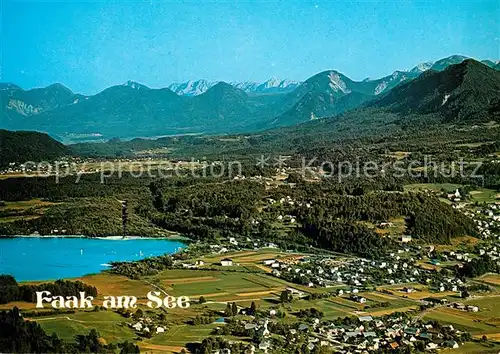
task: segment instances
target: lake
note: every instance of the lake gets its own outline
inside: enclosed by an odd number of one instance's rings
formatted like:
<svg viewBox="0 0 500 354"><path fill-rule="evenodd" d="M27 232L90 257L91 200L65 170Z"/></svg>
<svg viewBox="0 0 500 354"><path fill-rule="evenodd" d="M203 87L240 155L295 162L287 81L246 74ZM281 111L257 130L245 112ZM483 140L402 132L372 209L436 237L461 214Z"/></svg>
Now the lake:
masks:
<svg viewBox="0 0 500 354"><path fill-rule="evenodd" d="M87 274L96 273L109 268L108 263L115 261L130 261L142 259L148 257L174 253L185 246L183 242L156 238L133 238L121 239L113 238L109 239L99 238L69 237L16 237L12 238L0 238L0 274L9 274L15 277L17 281L52 280L82 276Z"/></svg>

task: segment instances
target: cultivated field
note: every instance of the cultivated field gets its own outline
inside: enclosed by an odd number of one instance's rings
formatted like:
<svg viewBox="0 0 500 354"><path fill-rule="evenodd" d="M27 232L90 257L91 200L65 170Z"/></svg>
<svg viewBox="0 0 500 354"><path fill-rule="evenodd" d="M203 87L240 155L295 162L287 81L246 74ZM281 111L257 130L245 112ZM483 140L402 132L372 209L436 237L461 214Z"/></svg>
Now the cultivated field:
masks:
<svg viewBox="0 0 500 354"><path fill-rule="evenodd" d="M77 334L87 333L93 328L97 329L103 339L108 343L127 340L133 340L136 336L132 330L125 324L126 319L111 310L106 311L92 312L84 311L79 311L74 314L67 314L55 316L41 317L35 319L48 334L55 332L62 338L69 341L74 341Z"/></svg>
<svg viewBox="0 0 500 354"><path fill-rule="evenodd" d="M40 200L42 199L34 199L30 200L24 201L4 202L0 207L0 212L2 215L0 218L0 222L11 222L21 220L30 220L35 219L41 217L46 210L51 206L56 205L61 203L56 203Z"/></svg>
<svg viewBox="0 0 500 354"><path fill-rule="evenodd" d="M107 273L86 276L78 279L97 288L99 292L98 301L105 295L131 295L139 297L138 304L145 314L164 312L168 324L166 332L137 342L143 351L158 353L176 353L191 343L198 342L209 335L220 324L192 325L191 320L210 311L215 318L222 316L227 303L235 302L241 309L255 302L260 310L280 309L287 315L279 321L290 322L298 321L295 314L302 309L315 308L323 312L324 319L331 320L338 317L371 315L380 316L396 312L405 312L418 309L421 299L429 297L447 297L451 300L481 307L477 313L459 311L445 307L431 309L423 318L453 324L456 328L466 330L476 337L487 335L489 339L500 340L500 316L499 297L492 296L464 301L456 297L456 293L432 293L426 286L419 284L406 284L418 290L408 294L402 291L403 285L386 286L358 294L367 299L367 303L361 304L350 299L348 295L323 297L316 300L306 300L296 296L293 302L281 305L280 293L289 287L298 290L304 296L334 292L343 285L331 288L310 288L290 283L274 277L267 272L269 268L262 264L262 260L292 256L272 249L257 251L248 251L203 258L205 264L199 269L180 269L166 270L156 275L135 280ZM55 332L63 338L72 341L76 333L86 333L92 328L96 328L106 342L112 342L135 339L138 335L128 326L132 319L126 318L111 310L97 312L79 311L74 314L49 315L35 318L48 333ZM188 296L191 301L191 307L165 310L147 308L145 296L149 291L160 290L173 296ZM446 353L470 353L491 352L479 343L470 343L456 351L446 351ZM495 284L499 282L499 275L485 275L480 281ZM225 257L233 258L233 267L223 267L217 264ZM20 308L28 311L34 309L34 303L16 303ZM198 301L201 295L207 301L201 305ZM10 309L14 303L2 306Z"/></svg>
<svg viewBox="0 0 500 354"><path fill-rule="evenodd" d="M473 336L480 337L485 334L490 339L500 340L500 309L498 305L500 301L500 296L496 295L485 297L478 299L473 299L463 302L467 305L479 306L479 312L468 312L446 307L439 308L426 314L425 319L432 319L441 321L452 325L459 329L466 330L470 332Z"/></svg>

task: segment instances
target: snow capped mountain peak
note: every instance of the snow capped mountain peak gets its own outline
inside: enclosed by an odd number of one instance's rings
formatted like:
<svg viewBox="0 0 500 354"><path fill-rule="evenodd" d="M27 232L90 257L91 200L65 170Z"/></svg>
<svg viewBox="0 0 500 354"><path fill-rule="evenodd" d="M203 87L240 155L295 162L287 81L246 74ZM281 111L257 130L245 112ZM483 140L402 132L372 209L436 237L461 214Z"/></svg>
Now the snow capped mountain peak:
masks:
<svg viewBox="0 0 500 354"><path fill-rule="evenodd" d="M266 88L277 87L279 86L281 82L277 78L273 76L261 85Z"/></svg>
<svg viewBox="0 0 500 354"><path fill-rule="evenodd" d="M193 96L201 94L205 92L210 88L217 84L219 82L213 82L203 79L193 81L195 80L189 80L185 82L181 83L174 83L167 87L174 92L180 95Z"/></svg>
<svg viewBox="0 0 500 354"><path fill-rule="evenodd" d="M346 93L350 93L351 91L347 86L347 85L338 72L334 71L330 71L329 75L328 76L330 82L329 83L330 88L335 92L342 91L340 92Z"/></svg>
<svg viewBox="0 0 500 354"><path fill-rule="evenodd" d="M419 75L408 71L404 71L396 70L390 75L380 79L374 81L378 83L373 92L376 96L391 89L409 78L415 77Z"/></svg>
<svg viewBox="0 0 500 354"><path fill-rule="evenodd" d="M286 79L285 79L281 81L279 85L280 88L293 88L298 87L301 83L302 82Z"/></svg>
<svg viewBox="0 0 500 354"><path fill-rule="evenodd" d="M371 94L378 95L391 89L400 83L418 76L422 73L431 69L440 71L452 64L461 63L466 57L459 55L453 55L434 62L423 62L408 70L398 70L389 75L379 79L366 78L362 82L367 84L372 83L374 87L369 89ZM300 86L302 82L285 79L281 79L275 76L273 76L267 80L262 82L250 81L233 81L228 83L234 87L240 89L247 93L259 94L280 93L288 93ZM184 82L172 83L168 88L179 95L194 96L202 94L220 81L210 81L203 79L197 80L188 80ZM352 87L353 81L341 73L335 70L328 70L320 73L325 81L331 91L341 94L346 94L357 90ZM148 88L145 86L132 81L128 81L125 85L135 89ZM498 61L490 61L490 66L498 65ZM325 75L328 79L324 79Z"/></svg>
<svg viewBox="0 0 500 354"><path fill-rule="evenodd" d="M450 61L463 61L469 58L469 57L461 55L452 55L447 58L444 58Z"/></svg>
<svg viewBox="0 0 500 354"><path fill-rule="evenodd" d="M147 88L147 86L143 85L133 81L129 80L127 82L122 85L128 87L129 87L137 90Z"/></svg>
<svg viewBox="0 0 500 354"><path fill-rule="evenodd" d="M410 70L408 71L411 73L415 74L419 74L430 69L434 63L432 62L425 62L419 64Z"/></svg>
<svg viewBox="0 0 500 354"><path fill-rule="evenodd" d="M287 91L292 90L298 86L301 83L287 79L281 80L273 76L262 84L258 84L253 92L258 92L281 91Z"/></svg>
<svg viewBox="0 0 500 354"><path fill-rule="evenodd" d="M299 86L300 82L289 80L288 79L282 80L272 76L270 79L262 83L251 81L238 82L234 81L230 82L229 84L248 93L258 93L281 92L287 92L292 90ZM219 82L214 82L201 79L196 81L190 80L183 83L173 83L168 88L180 95L193 96L201 94Z"/></svg>
<svg viewBox="0 0 500 354"><path fill-rule="evenodd" d="M250 81L246 81L242 82L233 81L229 83L231 84L231 85L246 92L252 92L260 85L256 82Z"/></svg>
<svg viewBox="0 0 500 354"><path fill-rule="evenodd" d="M397 79L401 77L404 77L405 73L401 71L394 71L392 74L392 79Z"/></svg>

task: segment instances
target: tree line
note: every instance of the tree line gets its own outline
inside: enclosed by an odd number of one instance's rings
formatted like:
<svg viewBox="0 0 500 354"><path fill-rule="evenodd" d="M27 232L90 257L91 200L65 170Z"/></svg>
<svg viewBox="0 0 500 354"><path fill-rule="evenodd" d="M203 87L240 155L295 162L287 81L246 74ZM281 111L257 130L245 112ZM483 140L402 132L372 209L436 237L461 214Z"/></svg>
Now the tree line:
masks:
<svg viewBox="0 0 500 354"><path fill-rule="evenodd" d="M16 306L12 310L0 311L0 351L6 353L110 353L131 354L140 352L138 346L128 341L116 344L104 344L98 332L93 328L88 334L80 334L76 336L74 343L67 342L59 338L56 333L48 335L39 324L33 321L26 321L22 316Z"/></svg>
<svg viewBox="0 0 500 354"><path fill-rule="evenodd" d="M81 291L87 295L96 297L98 293L96 288L80 281L58 280L52 283L44 283L37 285L19 285L15 279L15 278L10 275L0 275L0 304L5 304L14 301L36 302L36 292L49 291L54 296L79 296Z"/></svg>

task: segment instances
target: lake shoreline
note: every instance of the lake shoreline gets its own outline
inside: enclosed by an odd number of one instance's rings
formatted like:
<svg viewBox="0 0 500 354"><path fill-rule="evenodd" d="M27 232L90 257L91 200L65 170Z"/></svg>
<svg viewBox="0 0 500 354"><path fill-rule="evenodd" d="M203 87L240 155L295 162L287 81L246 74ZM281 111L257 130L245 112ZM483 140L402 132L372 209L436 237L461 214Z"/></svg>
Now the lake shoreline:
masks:
<svg viewBox="0 0 500 354"><path fill-rule="evenodd" d="M89 274L95 274L109 269L110 265L115 262L133 262L148 258L174 254L185 248L189 247L188 242L164 237L117 236L111 237L90 237L79 235L61 235L39 236L32 235L28 236L10 236L0 237L0 274L10 274L19 282L44 281L51 279L66 279L80 277Z"/></svg>
<svg viewBox="0 0 500 354"><path fill-rule="evenodd" d="M180 235L162 236L123 236L119 235L101 236L75 235L47 235L32 234L28 235L4 235L0 236L0 240L2 238L75 238L90 239L113 240L121 241L132 240L162 240L181 241L187 243L193 240L185 236Z"/></svg>

